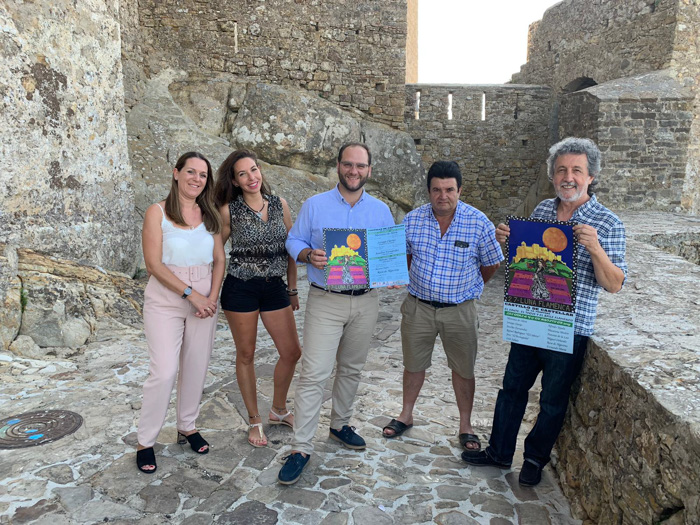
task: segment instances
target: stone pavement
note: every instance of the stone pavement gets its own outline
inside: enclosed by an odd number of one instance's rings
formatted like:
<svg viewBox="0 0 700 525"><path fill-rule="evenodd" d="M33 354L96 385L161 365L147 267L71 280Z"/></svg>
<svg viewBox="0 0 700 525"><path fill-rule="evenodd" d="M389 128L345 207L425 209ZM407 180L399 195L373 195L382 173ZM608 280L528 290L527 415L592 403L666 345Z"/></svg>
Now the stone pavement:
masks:
<svg viewBox="0 0 700 525"><path fill-rule="evenodd" d="M516 479L522 459L519 447L512 471L467 466L459 460L458 416L446 361L440 347L436 353L414 415L416 425L398 440L382 439L380 428L401 410L400 304L406 289L381 291L380 317L355 407L354 424L368 443L366 451L351 451L328 439L330 393L328 389L315 444L316 450L299 483L285 488L276 483L276 475L289 448L291 428L265 426L271 446L255 449L246 443L246 414L235 380L233 342L222 315L198 424L213 450L202 457L175 443L174 402L156 448L158 471L152 476L139 473L135 465L135 434L148 362L145 341L140 331L117 326L73 356L55 361L36 361L0 352L0 403L2 417L43 409L64 409L82 414L85 423L77 432L52 443L34 447L0 451L0 523L83 524L100 522L153 524L166 523L200 524L219 523L383 524L402 523L477 524L576 524L550 466L546 467L542 483L536 489L520 487ZM481 343L477 366L477 389L473 422L484 443L489 431L493 408L507 357L507 344L501 340L502 270L487 287L479 306ZM270 404L275 348L261 325L256 359L261 413L266 414ZM522 431L531 426L537 394L533 393ZM303 310L308 284L300 284L302 310L296 316L302 334Z"/></svg>

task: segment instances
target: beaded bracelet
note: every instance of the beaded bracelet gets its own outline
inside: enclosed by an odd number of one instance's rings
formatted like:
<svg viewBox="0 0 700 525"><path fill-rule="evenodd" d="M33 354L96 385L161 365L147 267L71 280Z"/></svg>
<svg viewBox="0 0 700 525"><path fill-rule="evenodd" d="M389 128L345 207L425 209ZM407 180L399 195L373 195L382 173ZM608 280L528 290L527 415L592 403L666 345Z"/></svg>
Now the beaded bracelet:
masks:
<svg viewBox="0 0 700 525"><path fill-rule="evenodd" d="M296 289L287 289L288 296L297 296L298 294L298 290Z"/></svg>

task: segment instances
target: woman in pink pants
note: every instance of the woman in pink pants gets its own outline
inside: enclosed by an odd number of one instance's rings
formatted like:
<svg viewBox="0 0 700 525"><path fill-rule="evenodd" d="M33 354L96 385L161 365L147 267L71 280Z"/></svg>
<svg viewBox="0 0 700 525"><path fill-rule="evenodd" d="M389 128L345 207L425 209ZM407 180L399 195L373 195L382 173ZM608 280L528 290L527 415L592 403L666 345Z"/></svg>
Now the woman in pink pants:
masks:
<svg viewBox="0 0 700 525"><path fill-rule="evenodd" d="M154 473L157 469L153 446L165 420L173 386L177 379L177 418L178 444L188 442L195 453L204 454L209 450L208 444L197 431L195 426L215 334L218 296L224 273L225 257L221 236L222 222L213 200L214 182L209 161L199 153L190 152L181 156L175 165L170 193L165 200L150 206L146 211L142 235L144 259L150 277L144 295L144 327L150 355L149 376L144 385L143 400L138 429L137 466L143 473Z"/></svg>

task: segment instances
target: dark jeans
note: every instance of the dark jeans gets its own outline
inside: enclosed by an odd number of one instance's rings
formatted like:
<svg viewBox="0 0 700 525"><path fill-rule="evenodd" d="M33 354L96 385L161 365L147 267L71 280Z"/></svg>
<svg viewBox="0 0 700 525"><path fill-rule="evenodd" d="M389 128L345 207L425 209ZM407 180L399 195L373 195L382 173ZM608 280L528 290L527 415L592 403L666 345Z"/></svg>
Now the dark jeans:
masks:
<svg viewBox="0 0 700 525"><path fill-rule="evenodd" d="M562 427L568 404L571 386L580 373L588 342L588 336L574 335L574 354L567 354L511 342L511 348L503 382L503 387L498 394L489 446L486 451L490 457L500 463L510 465L515 451L518 432L528 401L528 392L533 385L540 371L542 371L542 388L540 396L540 411L535 425L525 440L524 457L543 467L549 462L551 451Z"/></svg>

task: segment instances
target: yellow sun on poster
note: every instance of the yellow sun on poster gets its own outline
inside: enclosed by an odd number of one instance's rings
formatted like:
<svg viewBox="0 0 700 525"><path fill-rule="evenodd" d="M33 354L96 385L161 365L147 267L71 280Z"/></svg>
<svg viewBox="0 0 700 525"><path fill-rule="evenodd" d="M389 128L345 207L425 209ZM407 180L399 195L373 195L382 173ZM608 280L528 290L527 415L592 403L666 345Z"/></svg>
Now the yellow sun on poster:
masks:
<svg viewBox="0 0 700 525"><path fill-rule="evenodd" d="M360 247L362 243L360 237L356 234L352 233L350 234L349 234L346 240L347 244L348 247L354 250L358 250Z"/></svg>
<svg viewBox="0 0 700 525"><path fill-rule="evenodd" d="M563 251L567 246L568 242L565 233L558 228L554 227L550 227L545 230L542 237L543 244L554 253Z"/></svg>

